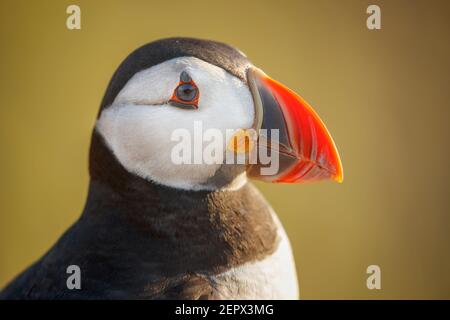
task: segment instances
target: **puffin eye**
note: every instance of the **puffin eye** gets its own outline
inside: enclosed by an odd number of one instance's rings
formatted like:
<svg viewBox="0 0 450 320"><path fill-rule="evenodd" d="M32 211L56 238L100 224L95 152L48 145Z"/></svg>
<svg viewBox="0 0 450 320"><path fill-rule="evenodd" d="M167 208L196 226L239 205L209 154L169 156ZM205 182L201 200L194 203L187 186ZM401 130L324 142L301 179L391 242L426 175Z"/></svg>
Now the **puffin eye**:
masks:
<svg viewBox="0 0 450 320"><path fill-rule="evenodd" d="M178 99L184 101L189 102L193 100L196 97L197 93L197 88L188 82L187 84L183 84L178 86L176 91L176 95Z"/></svg>
<svg viewBox="0 0 450 320"><path fill-rule="evenodd" d="M183 71L180 75L180 80L178 85L175 89L169 102L171 105L187 109L198 109L199 92L198 88L192 79L186 71Z"/></svg>

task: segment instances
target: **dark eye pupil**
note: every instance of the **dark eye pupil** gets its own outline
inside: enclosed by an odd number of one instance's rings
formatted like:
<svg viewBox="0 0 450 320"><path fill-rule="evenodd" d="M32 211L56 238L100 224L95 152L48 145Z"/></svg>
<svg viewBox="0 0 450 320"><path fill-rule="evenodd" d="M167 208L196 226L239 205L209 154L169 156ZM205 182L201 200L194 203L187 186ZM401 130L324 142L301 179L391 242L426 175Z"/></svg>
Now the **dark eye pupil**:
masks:
<svg viewBox="0 0 450 320"><path fill-rule="evenodd" d="M192 84L183 84L177 88L177 96L180 100L187 101L191 101L195 98L197 90Z"/></svg>

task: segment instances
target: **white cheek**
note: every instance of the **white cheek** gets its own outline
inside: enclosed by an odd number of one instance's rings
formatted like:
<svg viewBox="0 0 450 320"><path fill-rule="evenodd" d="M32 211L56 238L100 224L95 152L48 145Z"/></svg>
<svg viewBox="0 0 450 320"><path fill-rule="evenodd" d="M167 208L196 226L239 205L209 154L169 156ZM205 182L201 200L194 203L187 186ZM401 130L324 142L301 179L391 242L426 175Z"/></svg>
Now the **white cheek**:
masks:
<svg viewBox="0 0 450 320"><path fill-rule="evenodd" d="M222 69L195 58L177 58L136 74L121 91L111 106L103 111L97 123L97 129L121 164L129 171L141 177L169 186L186 189L202 189L207 180L215 174L222 164L175 164L171 157L173 148L181 142L171 139L173 132L178 129L186 129L194 141L194 124L201 122L203 131L210 129L221 130L223 138L227 137L226 130L233 129L249 128L253 125L254 109L251 94L248 88L242 81L226 72ZM166 103L177 84L181 70L187 70L200 89L200 102L197 110L186 110L171 106ZM227 141L223 139L223 153L225 152ZM204 142L203 149L208 144Z"/></svg>
<svg viewBox="0 0 450 320"><path fill-rule="evenodd" d="M114 104L126 104L132 102L150 102L153 104L162 104L169 100L174 89L178 83L179 79L174 75L174 71L172 69L164 68L164 64L160 64L146 70L137 73L132 78L123 88L115 99Z"/></svg>
<svg viewBox="0 0 450 320"><path fill-rule="evenodd" d="M174 164L171 158L172 150L178 142L171 139L172 132L179 128L186 128L189 132L193 132L193 123L189 121L174 121L170 115L181 113L183 110L164 105L160 106L142 106L128 105L108 109L103 112L97 124L97 128L106 141L112 151L119 161L127 170L147 179L166 185L182 188L190 189L204 182L216 172L220 164L207 165L201 164Z"/></svg>

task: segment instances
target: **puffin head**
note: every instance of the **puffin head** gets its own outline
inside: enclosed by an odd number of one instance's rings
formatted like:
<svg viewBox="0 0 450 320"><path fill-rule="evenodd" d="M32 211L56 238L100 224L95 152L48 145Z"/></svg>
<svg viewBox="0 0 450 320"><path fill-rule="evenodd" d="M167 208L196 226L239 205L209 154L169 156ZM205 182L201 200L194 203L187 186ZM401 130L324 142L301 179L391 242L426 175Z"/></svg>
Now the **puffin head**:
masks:
<svg viewBox="0 0 450 320"><path fill-rule="evenodd" d="M151 183L179 189L196 190L214 190L224 188L238 188L249 177L270 182L296 183L329 179L339 181L343 178L342 167L336 147L324 124L313 110L299 95L272 79L252 64L242 52L228 45L219 42L187 38L172 38L152 42L136 50L125 59L112 77L102 102L95 129L94 134L113 159L105 160L104 155L100 161L115 161L128 173ZM108 175L107 168L99 169L98 143L92 143L91 148L91 176ZM258 149L265 149L266 154L277 163L274 170L266 170L274 166L269 162L260 160ZM204 154L209 154L213 161L204 158Z"/></svg>

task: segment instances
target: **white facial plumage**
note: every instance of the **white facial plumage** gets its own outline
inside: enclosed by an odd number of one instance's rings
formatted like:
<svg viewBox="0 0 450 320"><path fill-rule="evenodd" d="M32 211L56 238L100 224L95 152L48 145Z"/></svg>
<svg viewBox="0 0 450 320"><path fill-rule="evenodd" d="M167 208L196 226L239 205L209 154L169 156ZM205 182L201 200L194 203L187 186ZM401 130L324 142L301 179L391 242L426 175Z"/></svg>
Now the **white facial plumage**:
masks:
<svg viewBox="0 0 450 320"><path fill-rule="evenodd" d="M117 96L111 106L103 110L97 122L96 127L119 162L129 171L143 178L168 186L184 189L214 189L214 186L208 185L207 180L213 176L222 164L176 164L171 161L171 153L174 146L180 143L171 139L173 130L184 128L194 135L194 123L201 120L203 131L211 128L221 130L225 138L225 130L230 129L236 130L250 128L254 120L254 108L251 93L245 83L221 68L194 57L181 57L166 61L137 73L130 79ZM187 110L167 104L179 82L181 71L186 71L198 87L200 96L197 110ZM224 154L229 141L223 141Z"/></svg>

